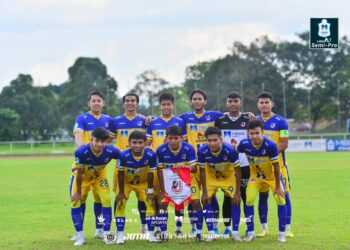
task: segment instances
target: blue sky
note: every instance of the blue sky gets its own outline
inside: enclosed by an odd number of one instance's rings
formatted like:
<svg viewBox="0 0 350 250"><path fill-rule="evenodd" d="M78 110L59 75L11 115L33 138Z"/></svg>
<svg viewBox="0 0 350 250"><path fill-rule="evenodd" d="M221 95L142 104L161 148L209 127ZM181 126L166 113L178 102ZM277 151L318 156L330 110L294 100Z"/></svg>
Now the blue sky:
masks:
<svg viewBox="0 0 350 250"><path fill-rule="evenodd" d="M348 13L350 5L347 1L307 1L298 0L294 1L273 0L261 1L211 1L207 0L197 1L163 1L75 0L16 0L8 1L0 0L0 56L0 88L6 85L20 73L27 73L33 76L36 85L46 85L51 82L57 84L66 81L68 77L67 70L78 56L99 57L108 69L108 73L118 81L120 94L125 93L136 81L136 76L148 69L156 69L161 76L175 85L183 81L185 68L200 61L214 59L227 54L234 41L241 41L247 43L262 35L267 35L276 40L296 39L295 33L309 30L309 17L339 17L340 36L350 35L350 17Z"/></svg>

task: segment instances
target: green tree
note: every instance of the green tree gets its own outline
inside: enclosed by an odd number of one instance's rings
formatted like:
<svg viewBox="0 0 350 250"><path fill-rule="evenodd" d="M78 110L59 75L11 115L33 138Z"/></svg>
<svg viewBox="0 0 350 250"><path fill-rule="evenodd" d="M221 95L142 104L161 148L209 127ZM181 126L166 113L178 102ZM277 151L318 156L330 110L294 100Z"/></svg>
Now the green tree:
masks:
<svg viewBox="0 0 350 250"><path fill-rule="evenodd" d="M0 111L0 125L1 123L0 130L0 141L9 141L13 140L20 139L19 130L19 121L20 117L18 113L11 109L7 108L1 108Z"/></svg>
<svg viewBox="0 0 350 250"><path fill-rule="evenodd" d="M86 58L80 57L75 62L68 70L69 76L69 80L61 85L61 93L59 97L61 119L63 127L71 131L73 127L76 116L80 114L88 111L87 102L88 94L93 91L100 91L105 97L106 101L106 105L103 112L109 115L114 116L120 113L120 109L117 105L118 101L118 97L116 93L118 85L115 79L109 75L108 75L106 66L97 58Z"/></svg>

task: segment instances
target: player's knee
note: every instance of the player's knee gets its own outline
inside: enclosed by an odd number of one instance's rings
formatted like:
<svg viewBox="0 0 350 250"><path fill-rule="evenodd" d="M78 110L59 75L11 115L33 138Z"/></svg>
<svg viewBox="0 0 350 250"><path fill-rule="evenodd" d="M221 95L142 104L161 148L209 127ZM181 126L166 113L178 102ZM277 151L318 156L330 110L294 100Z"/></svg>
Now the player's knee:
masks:
<svg viewBox="0 0 350 250"><path fill-rule="evenodd" d="M249 206L254 206L255 201L255 197L251 196L252 195L247 195L246 198L246 205Z"/></svg>
<svg viewBox="0 0 350 250"><path fill-rule="evenodd" d="M199 199L196 199L191 201L192 206L195 211L201 210L201 207Z"/></svg>
<svg viewBox="0 0 350 250"><path fill-rule="evenodd" d="M278 195L274 195L274 197L278 206L282 206L286 204L285 198L277 196Z"/></svg>

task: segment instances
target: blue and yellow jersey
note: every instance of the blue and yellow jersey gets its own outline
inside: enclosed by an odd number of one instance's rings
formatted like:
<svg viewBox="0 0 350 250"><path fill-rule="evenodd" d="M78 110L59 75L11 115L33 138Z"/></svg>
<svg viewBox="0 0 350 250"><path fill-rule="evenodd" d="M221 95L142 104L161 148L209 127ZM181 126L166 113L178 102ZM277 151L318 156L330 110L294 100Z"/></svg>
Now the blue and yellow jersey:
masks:
<svg viewBox="0 0 350 250"><path fill-rule="evenodd" d="M250 170L251 178L256 178L268 180L274 180L275 178L274 173L274 169L272 163L278 162L279 158L278 149L276 143L269 139L264 136L262 143L259 147L255 147L252 143L250 139L244 139L238 144L237 150L242 153L245 153L249 162L250 166Z"/></svg>
<svg viewBox="0 0 350 250"><path fill-rule="evenodd" d="M172 116L171 118L167 119L164 118L160 116L156 118L155 118L147 128L147 130L146 134L148 138L152 139L152 147L154 151L156 151L158 147L164 143L165 141L166 133L166 129L170 126L175 125L179 126L182 130L182 136L183 138L187 138L186 126L183 120L176 116Z"/></svg>
<svg viewBox="0 0 350 250"><path fill-rule="evenodd" d="M129 136L134 130L138 130L145 133L146 132L145 117L138 115L131 117L125 116L127 115L122 115L120 116L115 118L114 121L112 131L115 131L116 137L116 147L121 150L125 150L129 148L129 146L128 142Z"/></svg>
<svg viewBox="0 0 350 250"><path fill-rule="evenodd" d="M158 168L164 169L171 169L183 164L188 167L193 166L197 164L197 160L195 152L193 147L188 143L182 141L178 150L176 151L171 150L167 142L158 147L157 151L156 152L158 163Z"/></svg>
<svg viewBox="0 0 350 250"><path fill-rule="evenodd" d="M272 113L271 117L265 118L260 115L257 116L257 119L263 121L264 125L264 136L275 142L279 148L281 143L280 140L282 138L287 138L289 137L288 124L286 120L282 117L276 114ZM284 151L280 153L280 162L281 166L279 167L283 167L286 166L286 162L285 153Z"/></svg>
<svg viewBox="0 0 350 250"><path fill-rule="evenodd" d="M198 164L201 168L205 168L208 176L218 180L229 179L233 178L235 172L235 168L240 166L238 153L235 150L230 144L222 143L220 150L216 153L212 152L207 144L202 145L199 149L197 154L198 156Z"/></svg>
<svg viewBox="0 0 350 250"><path fill-rule="evenodd" d="M148 183L148 172L154 172L157 168L157 162L155 153L151 150L145 148L141 157L135 157L130 149L123 151L120 156L118 161L117 168L118 171L124 171L125 184L137 185L142 184Z"/></svg>
<svg viewBox="0 0 350 250"><path fill-rule="evenodd" d="M75 173L79 167L84 169L84 178L91 177L97 177L98 173L103 170L112 159L118 159L121 153L121 151L110 145L106 145L102 152L99 155L92 151L91 144L87 144L78 148L75 152L75 162L71 172Z"/></svg>
<svg viewBox="0 0 350 250"><path fill-rule="evenodd" d="M83 134L82 139L84 143L90 143L91 141L91 132L95 129L99 127L103 127L108 130L110 131L111 136L114 136L114 131L112 131L113 127L113 118L107 115L102 114L98 116L96 116L89 112L77 116L73 132L82 132Z"/></svg>
<svg viewBox="0 0 350 250"><path fill-rule="evenodd" d="M206 142L205 133L206 129L211 126L214 126L215 124L216 119L223 115L221 112L215 111L206 111L200 115L198 115L193 112L186 113L181 115L180 118L185 122L186 126L188 141L194 148L197 153L199 147Z"/></svg>

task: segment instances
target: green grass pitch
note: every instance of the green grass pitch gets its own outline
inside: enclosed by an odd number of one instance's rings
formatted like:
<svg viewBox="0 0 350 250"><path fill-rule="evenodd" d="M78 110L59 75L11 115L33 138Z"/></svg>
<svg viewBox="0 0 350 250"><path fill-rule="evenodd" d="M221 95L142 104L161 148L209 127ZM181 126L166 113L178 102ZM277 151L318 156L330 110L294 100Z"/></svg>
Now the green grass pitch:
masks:
<svg viewBox="0 0 350 250"><path fill-rule="evenodd" d="M93 238L94 226L92 200L90 195L87 204L85 223L84 228L88 243L81 249L110 249L114 248L123 249L212 249L350 249L350 214L349 210L350 202L350 174L349 153L288 153L288 162L292 186L291 197L293 208L293 217L292 226L295 237L282 244L277 242L277 207L271 195L269 202L269 221L270 235L263 239L257 239L253 242L247 243L237 243L227 239L220 239L213 242L203 243L197 243L191 240L183 241L174 240L164 244L152 244L141 240L127 241L123 246L105 245L99 240ZM0 249L74 249L73 245L70 239L74 231L70 216L69 188L70 168L73 158L49 157L47 158L0 158L1 179L0 184ZM128 218L132 221L126 224L126 233L139 233L139 216L133 212L137 209L136 199L133 194L127 205ZM174 232L173 212L169 220L169 233ZM261 229L256 215L255 221L257 233ZM183 228L183 232L190 232L188 223ZM109 173L111 177L113 166L109 164ZM222 192L218 196L222 202ZM223 224L220 222L220 229L223 230ZM243 236L244 225L240 231ZM114 222L111 230L115 230Z"/></svg>

